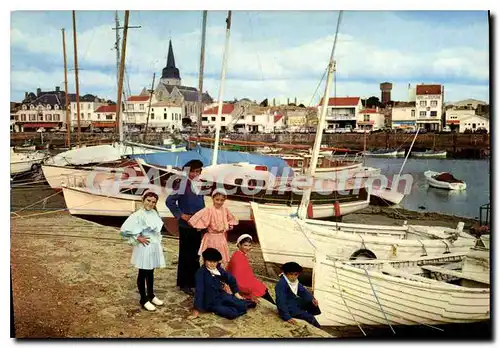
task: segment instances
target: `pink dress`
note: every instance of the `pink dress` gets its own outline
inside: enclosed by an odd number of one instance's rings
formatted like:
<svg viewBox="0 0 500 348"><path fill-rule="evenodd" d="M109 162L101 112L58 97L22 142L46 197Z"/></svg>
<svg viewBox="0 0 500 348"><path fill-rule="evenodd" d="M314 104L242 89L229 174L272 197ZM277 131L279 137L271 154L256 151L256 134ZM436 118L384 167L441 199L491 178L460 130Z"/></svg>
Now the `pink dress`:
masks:
<svg viewBox="0 0 500 348"><path fill-rule="evenodd" d="M207 233L203 236L198 254L201 255L204 250L208 248L215 248L222 254L222 262L225 266L229 261L229 251L227 241L227 231L234 226L238 224L237 218L224 206L218 209L213 206L210 207L207 207L199 211L190 218L189 224L195 228L202 229L208 228Z"/></svg>

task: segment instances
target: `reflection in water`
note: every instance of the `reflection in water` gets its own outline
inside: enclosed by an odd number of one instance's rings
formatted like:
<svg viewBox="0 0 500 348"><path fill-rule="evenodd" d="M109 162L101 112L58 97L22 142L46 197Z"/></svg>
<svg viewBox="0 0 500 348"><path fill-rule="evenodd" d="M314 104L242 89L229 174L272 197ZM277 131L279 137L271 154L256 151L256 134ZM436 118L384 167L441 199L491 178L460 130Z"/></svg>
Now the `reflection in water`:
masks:
<svg viewBox="0 0 500 348"><path fill-rule="evenodd" d="M404 198L400 205L407 210L421 211L420 206L426 207L424 211L442 213L473 218L478 216L480 205L490 202L490 160L464 160L442 159L415 159L409 158L402 173L412 175L413 181L411 193ZM424 174L425 170L432 170L438 172L449 172L467 184L467 190L461 191L447 190L429 187ZM365 158L365 166L381 168L381 174L386 175L390 179L399 172L404 159ZM401 184L398 191L403 193Z"/></svg>

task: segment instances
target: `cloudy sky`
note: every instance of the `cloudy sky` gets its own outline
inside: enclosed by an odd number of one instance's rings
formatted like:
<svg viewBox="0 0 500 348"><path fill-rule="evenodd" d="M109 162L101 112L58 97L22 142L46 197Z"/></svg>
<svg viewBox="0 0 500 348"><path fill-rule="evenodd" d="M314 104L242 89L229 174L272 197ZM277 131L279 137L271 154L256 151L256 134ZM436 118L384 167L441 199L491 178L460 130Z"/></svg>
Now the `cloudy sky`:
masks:
<svg viewBox="0 0 500 348"><path fill-rule="evenodd" d="M393 100L407 100L408 84L437 83L445 85L445 100L450 101L471 98L489 101L489 46L488 15L487 11L344 11L340 27L336 51L337 71L336 82L331 90L331 96L380 96L379 83L385 81L393 82ZM317 103L325 85L316 92L329 58L338 17L337 11L233 11L226 85L223 99L248 98L260 101L266 98L284 101L289 97L305 104ZM168 40L172 39L175 57L184 85L197 87L201 38L202 11L131 11L129 24L143 26L139 29L129 29L126 54L127 72L126 88L134 95L151 84L154 71L159 76L166 63ZM35 91L37 87L53 90L55 86L64 87L61 27L66 29L68 69L74 68L72 18L71 11L14 11L11 15L11 101L23 100L25 91ZM90 93L116 101L116 73L114 11L76 11L80 94ZM225 19L227 12L208 11L204 89L217 99L225 35ZM70 70L68 75L70 92L74 92L74 71ZM123 25L124 12L120 10L120 20Z"/></svg>

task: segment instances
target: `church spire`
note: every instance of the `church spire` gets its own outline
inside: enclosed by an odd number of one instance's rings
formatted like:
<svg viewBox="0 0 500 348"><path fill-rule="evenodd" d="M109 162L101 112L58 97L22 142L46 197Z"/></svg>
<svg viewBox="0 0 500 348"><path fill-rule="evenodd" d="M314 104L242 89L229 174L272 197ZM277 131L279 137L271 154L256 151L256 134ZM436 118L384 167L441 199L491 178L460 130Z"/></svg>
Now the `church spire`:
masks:
<svg viewBox="0 0 500 348"><path fill-rule="evenodd" d="M168 79L181 80L179 70L175 65L175 60L171 40L169 40L169 47L168 52L167 63L166 67L162 70L162 79Z"/></svg>
<svg viewBox="0 0 500 348"><path fill-rule="evenodd" d="M167 63L166 67L169 68L175 68L175 60L173 52L172 43L170 39L169 41L169 45L168 54Z"/></svg>

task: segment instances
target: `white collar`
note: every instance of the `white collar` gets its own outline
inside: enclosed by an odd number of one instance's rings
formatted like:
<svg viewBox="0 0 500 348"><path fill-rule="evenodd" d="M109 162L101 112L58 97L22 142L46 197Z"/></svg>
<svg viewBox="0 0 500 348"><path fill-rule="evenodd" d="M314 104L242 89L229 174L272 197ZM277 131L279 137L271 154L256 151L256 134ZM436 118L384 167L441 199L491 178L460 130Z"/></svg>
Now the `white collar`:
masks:
<svg viewBox="0 0 500 348"><path fill-rule="evenodd" d="M213 269L209 269L207 266L207 270L213 275L221 276L221 275L220 271L216 268L212 270Z"/></svg>
<svg viewBox="0 0 500 348"><path fill-rule="evenodd" d="M297 278L294 282L292 282L287 278L285 274L283 274L283 276L288 284L292 292L296 295L298 295L298 288L299 282Z"/></svg>

